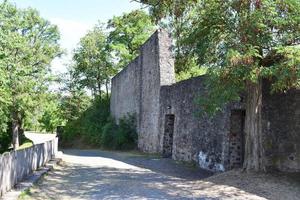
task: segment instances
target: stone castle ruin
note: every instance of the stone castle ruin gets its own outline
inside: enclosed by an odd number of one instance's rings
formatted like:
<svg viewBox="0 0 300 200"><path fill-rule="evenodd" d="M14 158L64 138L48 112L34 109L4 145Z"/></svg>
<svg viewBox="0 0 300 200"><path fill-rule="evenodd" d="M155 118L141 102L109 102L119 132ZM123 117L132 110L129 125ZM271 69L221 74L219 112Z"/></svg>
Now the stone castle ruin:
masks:
<svg viewBox="0 0 300 200"><path fill-rule="evenodd" d="M111 114L117 120L129 114L134 114L137 122L138 144L139 149L145 152L160 153L165 157L171 157L176 160L197 162L199 167L213 171L225 171L233 168L242 167L244 154L244 121L246 112L244 102L234 102L229 104L219 113L214 117L196 116L200 106L194 102L200 96L205 98L206 90L204 83L206 76L200 76L176 83L175 78L174 61L170 50L172 42L169 34L162 30L158 30L141 46L140 55L112 79L111 100ZM267 82L263 88L263 107L262 124L264 147L264 161L270 170L276 170L292 172L300 172L300 90L292 90L284 94L270 95Z"/></svg>

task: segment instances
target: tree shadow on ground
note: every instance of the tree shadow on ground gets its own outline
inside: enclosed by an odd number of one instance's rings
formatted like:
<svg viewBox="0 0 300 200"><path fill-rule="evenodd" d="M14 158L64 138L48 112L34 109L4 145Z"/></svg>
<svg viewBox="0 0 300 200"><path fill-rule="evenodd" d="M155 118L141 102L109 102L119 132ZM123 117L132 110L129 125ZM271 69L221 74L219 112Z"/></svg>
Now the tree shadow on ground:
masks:
<svg viewBox="0 0 300 200"><path fill-rule="evenodd" d="M276 199L281 200L279 199L300 200L300 173L286 173L278 172L266 173L250 172L246 172L240 169L236 169L214 176L210 177L204 180L217 185L224 185L234 187L249 193L255 194L255 195L269 199Z"/></svg>
<svg viewBox="0 0 300 200"><path fill-rule="evenodd" d="M99 157L112 159L126 163L135 166L150 170L154 172L161 173L170 176L187 180L198 180L212 176L213 174L212 172L199 168L195 166L190 163L184 163L175 161L169 158L163 158L157 155L145 154L140 153L136 152L124 152L110 151L88 150L79 150L81 151L69 149L67 150L63 150L64 154L75 156Z"/></svg>
<svg viewBox="0 0 300 200"><path fill-rule="evenodd" d="M281 176L272 176L264 174L257 174L243 173L239 170L235 170L203 179L204 174L198 175L199 171L177 163L169 159L163 159L157 156L147 156L142 154L130 153L113 152L94 150L83 151L81 150L65 150L64 159L67 161L50 173L33 188L28 196L30 200L35 199L39 200L50 199L70 199L74 200L91 199L176 199L198 199L202 200L223 199L288 199L299 199L299 185L292 185L284 180Z"/></svg>
<svg viewBox="0 0 300 200"><path fill-rule="evenodd" d="M194 197L188 188L180 188L180 184L177 179L169 177L162 177L160 174L148 172L138 172L134 170L123 170L111 168L94 168L78 166L71 166L67 167L64 167L63 170L57 170L44 179L46 180L37 185L37 190L32 192L33 199L38 199L42 200L47 199L64 199L64 197L68 197L70 199L183 199L181 200L190 199L194 199ZM178 182L178 185L174 184Z"/></svg>

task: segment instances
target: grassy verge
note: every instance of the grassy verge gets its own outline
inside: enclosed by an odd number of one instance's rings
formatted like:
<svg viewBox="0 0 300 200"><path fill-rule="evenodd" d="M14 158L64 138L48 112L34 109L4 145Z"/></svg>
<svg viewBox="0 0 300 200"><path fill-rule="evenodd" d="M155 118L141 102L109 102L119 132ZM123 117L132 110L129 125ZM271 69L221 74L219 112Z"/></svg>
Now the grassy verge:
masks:
<svg viewBox="0 0 300 200"><path fill-rule="evenodd" d="M19 146L18 150L19 150L31 147L32 145L33 147L33 144L31 140L26 139L23 143L23 144Z"/></svg>

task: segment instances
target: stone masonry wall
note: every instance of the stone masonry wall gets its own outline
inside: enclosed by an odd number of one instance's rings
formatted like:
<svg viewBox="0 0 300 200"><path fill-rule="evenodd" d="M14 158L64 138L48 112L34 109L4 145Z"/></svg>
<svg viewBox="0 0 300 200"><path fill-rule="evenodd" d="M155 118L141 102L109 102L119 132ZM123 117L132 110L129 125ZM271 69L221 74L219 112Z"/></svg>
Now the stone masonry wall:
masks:
<svg viewBox="0 0 300 200"><path fill-rule="evenodd" d="M275 170L291 172L300 172L300 90L291 90L286 93L280 94L270 94L270 86L265 80L263 90L263 107L262 114L263 112L262 120L263 134L265 161L267 166L267 170Z"/></svg>
<svg viewBox="0 0 300 200"><path fill-rule="evenodd" d="M160 109L159 104L160 98L160 87L163 85L169 85L175 83L175 76L173 60L171 56L171 52L170 50L171 44L171 40L169 36L166 32L160 30L155 34L146 42L142 48L141 54L142 60L142 75L141 98L142 100L140 106L141 113L140 117L139 144L139 148L147 152L159 152L159 123L160 119L159 117Z"/></svg>
<svg viewBox="0 0 300 200"><path fill-rule="evenodd" d="M158 139L159 135L159 105L160 87L163 85L169 85L175 83L174 62L171 55L171 39L168 33L162 30L158 30L140 47L140 55L131 63L117 75L112 79L111 110L112 115L116 120L129 113L135 113L137 117L137 131L139 136L138 143L139 149L146 152L157 152L159 148L159 143Z"/></svg>
<svg viewBox="0 0 300 200"><path fill-rule="evenodd" d="M194 161L198 163L200 167L214 171L223 171L229 168L228 155L229 157L229 144L228 146L230 129L230 117L231 109L236 109L240 108L240 105L236 104L229 105L220 113L213 117L203 116L199 117L199 107L196 103L197 98L201 95L205 95L206 91L204 86L205 76L201 76L177 83L171 86L166 86L161 88L161 99L160 104L161 108L160 121L160 141L161 151L163 151L163 142L165 115L175 114L175 117L173 143L173 153L172 158L176 160L190 161Z"/></svg>
<svg viewBox="0 0 300 200"><path fill-rule="evenodd" d="M194 161L202 168L214 171L222 171L242 166L244 153L244 118L247 113L244 109L244 102L234 102L225 106L223 110L213 117L203 115L197 116L201 108L196 103L198 96L205 97L207 91L204 84L206 75L175 83L174 61L171 54L171 47L172 43L168 33L162 30L157 30L145 43L140 50L140 55L117 75L112 79L111 100L111 114L117 120L129 113L136 114L139 149L146 152L162 153L165 157L172 156L174 160ZM264 83L263 92L262 125L264 148L264 160L268 169L272 169L284 171L299 172L300 168L300 90L293 90L283 94L270 95L268 83Z"/></svg>
<svg viewBox="0 0 300 200"><path fill-rule="evenodd" d="M141 86L141 57L138 57L112 79L111 86L111 99L110 108L112 116L117 120L129 114L134 114L137 118L140 114L140 107L139 105L141 100L140 96Z"/></svg>

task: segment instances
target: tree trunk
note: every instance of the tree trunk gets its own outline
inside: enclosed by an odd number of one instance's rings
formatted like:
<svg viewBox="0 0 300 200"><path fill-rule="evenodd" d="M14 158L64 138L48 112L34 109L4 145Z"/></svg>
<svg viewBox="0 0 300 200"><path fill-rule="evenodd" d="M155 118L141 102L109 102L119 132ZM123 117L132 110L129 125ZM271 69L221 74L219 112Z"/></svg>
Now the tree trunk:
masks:
<svg viewBox="0 0 300 200"><path fill-rule="evenodd" d="M106 80L106 85L105 83L106 89L106 93L107 99L109 99L109 95L108 86L108 80Z"/></svg>
<svg viewBox="0 0 300 200"><path fill-rule="evenodd" d="M19 145L19 125L18 114L15 112L13 112L12 117L13 115L12 120L12 135L13 146L14 150L18 149Z"/></svg>
<svg viewBox="0 0 300 200"><path fill-rule="evenodd" d="M98 81L97 85L98 83L98 94L100 98L101 100L102 98L102 93L101 89L101 85Z"/></svg>
<svg viewBox="0 0 300 200"><path fill-rule="evenodd" d="M245 154L244 169L248 171L252 170L257 171L264 170L263 159L262 133L261 115L262 103L262 81L260 80L255 84L249 81L246 85L247 89L246 113L245 126Z"/></svg>

